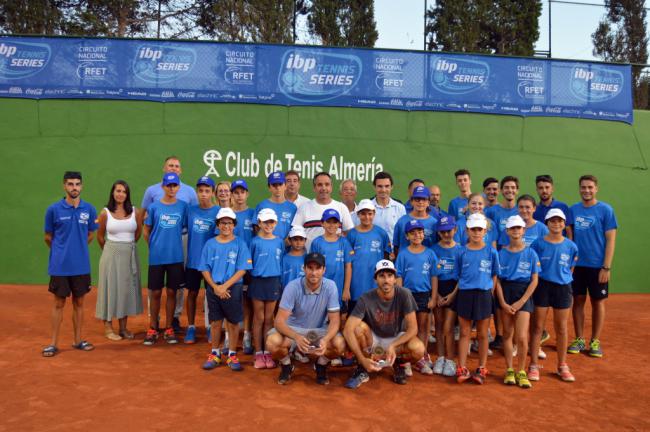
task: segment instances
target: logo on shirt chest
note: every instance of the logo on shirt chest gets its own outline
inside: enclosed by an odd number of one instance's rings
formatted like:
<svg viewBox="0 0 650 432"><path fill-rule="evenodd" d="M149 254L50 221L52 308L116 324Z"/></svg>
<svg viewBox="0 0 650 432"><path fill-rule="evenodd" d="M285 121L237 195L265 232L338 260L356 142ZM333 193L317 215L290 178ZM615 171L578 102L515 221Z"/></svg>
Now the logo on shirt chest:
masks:
<svg viewBox="0 0 650 432"><path fill-rule="evenodd" d="M291 221L291 213L289 212L282 212L281 215L281 221L283 222L287 222L287 223Z"/></svg>
<svg viewBox="0 0 650 432"><path fill-rule="evenodd" d="M479 267L479 271L487 273L490 273L491 269L491 261L489 260L481 260L480 263Z"/></svg>
<svg viewBox="0 0 650 432"><path fill-rule="evenodd" d="M370 250L372 252L380 252L381 242L377 240L373 240L371 241Z"/></svg>
<svg viewBox="0 0 650 432"><path fill-rule="evenodd" d="M596 220L592 217L586 216L577 216L575 219L574 223L576 231L577 230L585 230L589 229L594 225L595 221Z"/></svg>
<svg viewBox="0 0 650 432"><path fill-rule="evenodd" d="M526 261L522 261L520 262L519 263L517 269L518 272L525 273L529 273L531 268L531 263Z"/></svg>
<svg viewBox="0 0 650 432"><path fill-rule="evenodd" d="M570 256L569 254L561 253L559 259L559 265L564 266L569 266Z"/></svg>
<svg viewBox="0 0 650 432"><path fill-rule="evenodd" d="M455 259L453 258L442 258L439 263L440 263L440 267L442 271L447 272L452 272L455 266Z"/></svg>
<svg viewBox="0 0 650 432"><path fill-rule="evenodd" d="M181 216L178 214L161 214L159 220L159 224L161 228L170 229L168 228L173 228L177 227L180 223Z"/></svg>
<svg viewBox="0 0 650 432"><path fill-rule="evenodd" d="M205 233L209 232L211 228L211 225L210 221L204 219L198 218L194 218L192 226L192 230L197 233Z"/></svg>
<svg viewBox="0 0 650 432"><path fill-rule="evenodd" d="M79 215L78 223L87 225L90 217L90 214L87 212L81 212Z"/></svg>
<svg viewBox="0 0 650 432"><path fill-rule="evenodd" d="M429 263L423 263L422 266L422 274L428 274L431 268L431 264Z"/></svg>
<svg viewBox="0 0 650 432"><path fill-rule="evenodd" d="M227 255L227 262L231 264L235 264L237 256L237 252L233 251L229 251Z"/></svg>

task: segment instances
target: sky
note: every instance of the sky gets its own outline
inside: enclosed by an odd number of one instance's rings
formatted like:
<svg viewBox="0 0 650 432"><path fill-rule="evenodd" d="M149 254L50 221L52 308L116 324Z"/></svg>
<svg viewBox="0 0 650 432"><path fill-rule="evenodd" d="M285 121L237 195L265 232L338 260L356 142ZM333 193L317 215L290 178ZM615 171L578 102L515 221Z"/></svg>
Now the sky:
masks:
<svg viewBox="0 0 650 432"><path fill-rule="evenodd" d="M596 59L592 53L591 35L595 30L600 20L605 14L604 6L573 5L553 2L551 6L551 21L552 35L551 46L553 58L592 60ZM375 0L375 15L379 36L374 48L385 48L423 50L424 10L424 0ZM540 19L540 37L535 47L538 50L548 50L548 0L543 0L543 10ZM581 3L604 4L604 0L572 0ZM428 0L429 7L433 4L435 0Z"/></svg>

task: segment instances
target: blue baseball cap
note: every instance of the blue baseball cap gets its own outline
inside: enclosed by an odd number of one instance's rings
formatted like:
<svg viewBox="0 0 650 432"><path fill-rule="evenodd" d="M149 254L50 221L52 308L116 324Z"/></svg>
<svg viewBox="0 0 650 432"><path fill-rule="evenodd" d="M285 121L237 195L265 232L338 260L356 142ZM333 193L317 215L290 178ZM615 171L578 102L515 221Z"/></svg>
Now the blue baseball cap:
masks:
<svg viewBox="0 0 650 432"><path fill-rule="evenodd" d="M405 228L405 232L408 233L413 230L420 229L424 230L424 226L420 221L416 219L412 219L407 223Z"/></svg>
<svg viewBox="0 0 650 432"><path fill-rule="evenodd" d="M231 191L233 191L238 187L240 187L247 191L249 190L248 186L245 180L241 179L237 179L239 180L235 180L231 185Z"/></svg>
<svg viewBox="0 0 650 432"><path fill-rule="evenodd" d="M163 176L162 181L162 185L165 186L172 184L180 185L180 180L178 174L171 172L169 173L165 173Z"/></svg>
<svg viewBox="0 0 650 432"><path fill-rule="evenodd" d="M430 197L430 192L428 188L424 186L417 186L413 191L411 197L412 198L420 198L429 199Z"/></svg>
<svg viewBox="0 0 650 432"><path fill-rule="evenodd" d="M444 216L439 220L437 230L438 232L443 231L450 231L456 227L456 222L454 217L452 216Z"/></svg>
<svg viewBox="0 0 650 432"><path fill-rule="evenodd" d="M285 174L280 171L276 171L278 172L273 172L268 176L268 180L267 181L268 185L280 184L284 184L286 183Z"/></svg>
<svg viewBox="0 0 650 432"><path fill-rule="evenodd" d="M335 219L340 222L341 222L341 218L339 212L334 209L326 209L323 213L321 220L322 221L326 221L330 219Z"/></svg>
<svg viewBox="0 0 650 432"><path fill-rule="evenodd" d="M201 176L197 181L196 186L205 185L210 186L213 190L215 186L215 185L214 181L209 177L207 176Z"/></svg>

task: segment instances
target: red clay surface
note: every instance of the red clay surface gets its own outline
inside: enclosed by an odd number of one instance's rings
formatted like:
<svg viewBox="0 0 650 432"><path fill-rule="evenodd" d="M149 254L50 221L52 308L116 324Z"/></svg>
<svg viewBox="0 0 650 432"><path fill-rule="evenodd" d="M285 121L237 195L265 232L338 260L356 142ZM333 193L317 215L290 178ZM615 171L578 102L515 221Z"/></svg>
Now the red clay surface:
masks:
<svg viewBox="0 0 650 432"><path fill-rule="evenodd" d="M314 373L309 365L297 365L293 381L287 387L276 384L278 370L254 370L250 356L241 356L245 370L237 374L224 367L208 372L199 368L209 351L201 330L198 344L169 346L161 340L153 347L144 347L145 315L132 319L129 328L137 334L135 340L113 342L104 338L101 323L94 318L95 289L86 297L84 337L96 345L94 352L72 350L71 303L67 303L58 356L43 359L41 349L49 343L50 295L43 286L0 286L0 312L2 333L0 431L51 430L133 431L240 430L252 429L320 431L396 430L411 431L435 430L454 431L483 430L650 430L648 416L650 379L647 372L650 295L613 295L608 302L608 314L603 339L604 359L594 359L584 355L569 356L569 363L577 379L573 384L562 383L554 374L556 358L553 338L544 346L549 358L543 362L542 380L529 390L504 386L501 381L505 369L502 355L497 353L487 361L491 374L484 386L467 383L460 385L448 378L415 375L405 387L392 383L389 373L374 377L355 392L342 385L350 374L350 368L331 369L329 386L323 387L314 383ZM468 366L477 366L473 355Z"/></svg>

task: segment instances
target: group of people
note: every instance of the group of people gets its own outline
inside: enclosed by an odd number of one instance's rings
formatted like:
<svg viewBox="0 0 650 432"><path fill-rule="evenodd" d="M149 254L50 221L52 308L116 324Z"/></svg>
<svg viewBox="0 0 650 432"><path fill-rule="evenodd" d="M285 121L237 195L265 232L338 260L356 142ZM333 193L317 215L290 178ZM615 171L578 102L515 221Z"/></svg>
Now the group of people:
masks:
<svg viewBox="0 0 650 432"><path fill-rule="evenodd" d="M202 282L205 289L206 336L213 346L202 368L210 371L224 363L235 372L243 369L237 354L241 325L243 353L253 354L255 369L280 367L279 384L288 383L294 370L292 359L305 363L314 358L317 383L328 384L328 364L356 365L345 386L355 389L369 380L369 374L392 366L394 382L404 385L414 370L426 375L439 374L482 384L488 374L487 359L492 349L503 349L506 365L505 384L528 388L540 378L541 345L549 336L544 323L551 308L558 355L557 375L564 381L575 381L567 362L567 353L587 352L591 357L603 357L600 341L617 228L613 207L597 199L598 179L590 174L579 178L580 201L570 207L554 198L552 176L540 175L534 180L538 197L519 193L519 180L513 176L485 179L482 192L473 193L469 170L455 172L459 195L451 200L447 211L440 209L441 189L414 178L408 185L409 199L405 204L393 198L393 176L379 171L373 179L375 197L358 201L355 181L347 179L340 184L341 201L332 199L332 177L324 171L313 176L314 199L300 195L301 175L294 171L270 173L267 180L269 195L254 208L248 207L249 187L244 179L216 184L210 177L199 177L194 188L181 182L181 160L173 156L165 159L162 181L147 188L140 210L132 206L129 185L120 179L113 184L106 207L97 215L93 206L81 200L82 178L79 172L66 172L62 181L66 196L48 208L45 218L45 240L50 248L49 289L54 298L51 344L42 350L46 358L58 353L59 330L66 298L73 295L74 348L90 352L95 346L81 338L84 296L91 288L88 246L96 230L101 249L96 316L104 322L105 334L110 340L133 339L126 320L143 312L137 242L142 234L148 246L148 301L149 325L143 344L154 345L160 336L171 345L179 342L183 295L187 291L185 343L195 343L197 298ZM592 329L589 341L584 337L584 308L588 292L592 306ZM478 350L478 364L471 372L467 361L470 349ZM568 342L568 317L572 311L575 339ZM166 290L164 327L160 326L162 291ZM435 342L436 361L430 358L429 341ZM491 339L489 328L493 318L497 335Z"/></svg>

